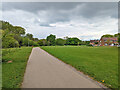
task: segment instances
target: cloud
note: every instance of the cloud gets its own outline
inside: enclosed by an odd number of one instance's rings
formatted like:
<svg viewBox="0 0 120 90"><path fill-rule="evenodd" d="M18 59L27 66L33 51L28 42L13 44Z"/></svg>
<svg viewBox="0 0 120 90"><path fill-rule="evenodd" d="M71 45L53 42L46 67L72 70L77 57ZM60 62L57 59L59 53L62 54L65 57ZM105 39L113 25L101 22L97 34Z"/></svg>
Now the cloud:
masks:
<svg viewBox="0 0 120 90"><path fill-rule="evenodd" d="M58 36L56 37L62 37L62 38L66 36L73 37L77 37L83 40L98 39L104 34L114 34L118 32L117 24L118 26L117 17L117 3L32 3L34 2L30 3L25 2L23 3L3 3L3 17L2 19L6 21L9 21L11 24L21 26L25 28L27 33L31 33L36 37L42 39L40 38L45 38L50 34L54 34Z"/></svg>

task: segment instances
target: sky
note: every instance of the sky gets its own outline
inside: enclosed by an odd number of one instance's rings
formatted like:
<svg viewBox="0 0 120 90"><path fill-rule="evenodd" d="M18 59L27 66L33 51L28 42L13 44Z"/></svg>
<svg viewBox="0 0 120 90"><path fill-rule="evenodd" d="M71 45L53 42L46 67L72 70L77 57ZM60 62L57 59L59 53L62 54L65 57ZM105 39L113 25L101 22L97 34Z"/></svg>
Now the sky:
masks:
<svg viewBox="0 0 120 90"><path fill-rule="evenodd" d="M82 40L100 39L101 36L105 34L114 34L118 33L118 3L116 2L3 2L2 5L2 20L10 22L12 25L21 26L26 29L26 33L30 33L34 35L34 38L38 38L41 39L45 38L49 35L52 34L56 35L57 38L64 38L65 36L72 37L77 37Z"/></svg>

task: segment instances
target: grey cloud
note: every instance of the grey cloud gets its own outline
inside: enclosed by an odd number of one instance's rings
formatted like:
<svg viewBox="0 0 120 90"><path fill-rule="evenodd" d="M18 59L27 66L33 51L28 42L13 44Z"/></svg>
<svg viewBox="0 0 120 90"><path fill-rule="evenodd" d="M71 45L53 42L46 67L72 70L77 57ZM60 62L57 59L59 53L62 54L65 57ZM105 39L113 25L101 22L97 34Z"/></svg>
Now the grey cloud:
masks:
<svg viewBox="0 0 120 90"><path fill-rule="evenodd" d="M44 24L39 24L40 26L49 27L54 27L49 25L50 24L42 23Z"/></svg>
<svg viewBox="0 0 120 90"><path fill-rule="evenodd" d="M54 20L59 20L64 21L67 16L68 18L70 14L71 15L82 16L86 18L92 18L98 16L108 16L108 15L112 17L117 18L117 14L115 13L117 13L118 3L116 2L98 2L100 3L96 2L84 2L86 3L80 2L63 2L65 3L61 2L43 2L45 3L37 2L16 2L12 3L14 2L5 3L4 1L3 6L3 11L8 10L15 9L19 9L27 11L34 13L36 13L42 10L50 11L54 11L55 12L50 12L49 15L52 15L53 13L53 16L57 16L55 17L54 17L55 19ZM68 12L68 11L73 9L77 7L75 6L80 6L84 4L85 6L80 10L78 9L77 11L69 12ZM65 11L67 12L69 13L60 13L62 12L59 12L63 10ZM59 18L55 18L58 17L60 18L58 19Z"/></svg>

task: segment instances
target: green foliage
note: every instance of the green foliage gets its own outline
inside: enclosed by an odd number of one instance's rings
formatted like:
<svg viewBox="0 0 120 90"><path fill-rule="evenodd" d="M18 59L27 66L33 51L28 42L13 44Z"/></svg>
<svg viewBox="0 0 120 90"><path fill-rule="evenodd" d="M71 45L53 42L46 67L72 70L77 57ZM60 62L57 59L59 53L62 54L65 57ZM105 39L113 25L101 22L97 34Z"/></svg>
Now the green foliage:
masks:
<svg viewBox="0 0 120 90"><path fill-rule="evenodd" d="M2 21L0 21L1 24L2 22L2 25L0 25L0 29L6 30L7 29L11 31L12 31L13 26L8 22Z"/></svg>
<svg viewBox="0 0 120 90"><path fill-rule="evenodd" d="M34 41L33 44L33 46L39 46L38 42Z"/></svg>
<svg viewBox="0 0 120 90"><path fill-rule="evenodd" d="M88 46L92 46L94 45L88 44L86 45Z"/></svg>
<svg viewBox="0 0 120 90"><path fill-rule="evenodd" d="M54 46L55 44L55 40L56 36L51 34L48 36L47 35L47 40L49 44L47 45L51 45Z"/></svg>
<svg viewBox="0 0 120 90"><path fill-rule="evenodd" d="M29 38L31 41L33 39L33 35L28 33L27 32L26 37Z"/></svg>
<svg viewBox="0 0 120 90"><path fill-rule="evenodd" d="M14 30L13 33L21 35L24 35L25 33L25 29L19 26L14 26Z"/></svg>
<svg viewBox="0 0 120 90"><path fill-rule="evenodd" d="M98 42L95 42L95 44L98 44Z"/></svg>
<svg viewBox="0 0 120 90"><path fill-rule="evenodd" d="M103 37L114 37L114 35L106 34L106 35L101 36Z"/></svg>
<svg viewBox="0 0 120 90"><path fill-rule="evenodd" d="M23 44L24 46L28 46L28 41L30 40L26 37L24 37L23 40Z"/></svg>
<svg viewBox="0 0 120 90"><path fill-rule="evenodd" d="M120 37L120 33L118 33L113 36L115 37Z"/></svg>
<svg viewBox="0 0 120 90"><path fill-rule="evenodd" d="M2 23L1 27L0 28L1 30L0 31L2 34L1 39L2 37L2 44L3 46L1 47L5 48L16 47L21 46L23 42L22 43L22 38L24 38L20 36L25 34L25 29L19 26L14 26L9 23L10 22L0 21L0 23Z"/></svg>
<svg viewBox="0 0 120 90"><path fill-rule="evenodd" d="M46 46L47 44L47 40L46 39L42 39L38 41L38 44L41 46Z"/></svg>
<svg viewBox="0 0 120 90"><path fill-rule="evenodd" d="M9 23L10 22L0 21L1 24L2 22L2 27L0 27L0 29L4 30L8 30L9 32L7 33L12 33L22 35L26 34L25 33L25 29L19 26L14 26Z"/></svg>
<svg viewBox="0 0 120 90"><path fill-rule="evenodd" d="M120 45L120 35L118 38L118 42Z"/></svg>
<svg viewBox="0 0 120 90"><path fill-rule="evenodd" d="M38 41L40 39L36 38L33 38L34 41Z"/></svg>
<svg viewBox="0 0 120 90"><path fill-rule="evenodd" d="M56 40L56 45L61 45L62 46L67 42L63 39L59 38L57 39Z"/></svg>
<svg viewBox="0 0 120 90"><path fill-rule="evenodd" d="M18 47L19 45L18 41L16 40L12 37L9 36L2 39L2 47L4 48L8 48L13 47L11 48L15 47Z"/></svg>
<svg viewBox="0 0 120 90"><path fill-rule="evenodd" d="M81 40L79 40L79 39L75 37L76 38L67 38L66 43L66 45L78 45L78 41L80 44Z"/></svg>

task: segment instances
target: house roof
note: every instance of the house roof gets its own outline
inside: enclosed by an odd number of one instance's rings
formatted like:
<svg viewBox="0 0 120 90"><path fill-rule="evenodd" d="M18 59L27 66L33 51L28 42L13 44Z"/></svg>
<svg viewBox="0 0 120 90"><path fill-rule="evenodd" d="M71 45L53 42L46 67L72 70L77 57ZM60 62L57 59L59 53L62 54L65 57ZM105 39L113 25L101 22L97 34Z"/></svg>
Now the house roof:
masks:
<svg viewBox="0 0 120 90"><path fill-rule="evenodd" d="M91 44L93 42L99 42L99 40L90 40Z"/></svg>
<svg viewBox="0 0 120 90"><path fill-rule="evenodd" d="M116 37L104 37L100 39L107 40L109 39L110 40L118 40L118 38Z"/></svg>

